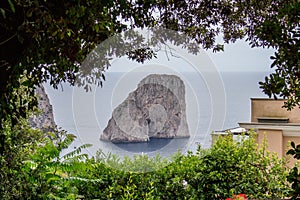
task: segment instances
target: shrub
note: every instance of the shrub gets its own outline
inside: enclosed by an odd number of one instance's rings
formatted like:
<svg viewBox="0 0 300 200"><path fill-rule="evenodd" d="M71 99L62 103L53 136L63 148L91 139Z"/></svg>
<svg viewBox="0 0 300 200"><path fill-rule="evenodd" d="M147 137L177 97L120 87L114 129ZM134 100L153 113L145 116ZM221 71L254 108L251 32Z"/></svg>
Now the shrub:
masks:
<svg viewBox="0 0 300 200"><path fill-rule="evenodd" d="M30 182L24 181L27 174L22 170L24 161L27 160L34 151L43 137L43 133L38 130L32 129L26 124L26 120L20 119L18 123L12 129L9 122L4 122L2 127L0 135L4 137L4 142L0 144L1 149L0 158L0 199L19 199L26 198L30 191L33 186Z"/></svg>
<svg viewBox="0 0 300 200"><path fill-rule="evenodd" d="M272 198L283 198L287 196L289 189L286 179L288 172L283 159L279 159L276 154L269 153L264 145L260 150L255 142L255 136L252 132L250 137L243 137L240 142L236 142L230 136L218 139L215 145L210 149L204 150L200 148L195 154L190 152L186 155L178 153L170 160L158 159L157 160L149 158L145 155L138 156L131 159L127 158L121 161L117 156L109 156L109 160L101 159L90 159L85 169L74 173L74 175L82 179L72 183L78 188L79 194L87 198L108 199L225 199L236 194L245 194L251 199ZM128 167L134 167L134 171L130 171ZM156 170L150 172L149 167ZM148 169L144 171L140 169Z"/></svg>
<svg viewBox="0 0 300 200"><path fill-rule="evenodd" d="M76 187L71 186L68 174L86 164L82 161L88 156L80 153L82 149L87 147L90 145L84 145L69 153L63 156L61 154L62 150L67 148L73 141L75 137L71 134L67 134L63 131L47 132L47 133L37 129L30 128L25 119L20 119L18 123L12 128L7 122L1 131L1 135L5 135L5 142L2 147L3 151L0 156L0 164L1 168L0 175L1 179L0 184L0 199L71 199L75 199L77 191Z"/></svg>
<svg viewBox="0 0 300 200"><path fill-rule="evenodd" d="M292 185L291 184L292 188L290 195L292 196L292 199L300 199L300 172L298 171L298 167L297 165L293 167L293 168L289 174L287 178L287 179ZM291 147L292 147L287 153L287 155L292 155L295 159L300 160L300 144L299 144L296 146L294 142L291 142Z"/></svg>
<svg viewBox="0 0 300 200"><path fill-rule="evenodd" d="M283 159L279 159L277 155L266 151L266 141L259 150L255 140L255 134L251 133L249 137L243 136L240 141L234 141L230 135L226 137L218 138L214 146L209 149L202 149L200 145L196 153L189 152L185 155L178 152L170 159L164 159L159 156L151 158L145 154L133 157L121 159L117 156L112 154L106 155L100 152L95 158L89 158L80 151L90 145L84 145L69 153L62 155L62 150L68 148L76 137L63 131L45 133L29 127L26 122L21 120L13 129L8 124L1 130L6 139L0 161L1 169L0 195L1 199L75 199L81 197L87 199L197 199L224 199L239 194L245 194L251 199L267 198L271 199L287 197L290 191L287 180L295 182L299 176L298 171L293 171L288 177L288 170ZM293 150L289 150L289 154L297 154L299 148L292 143ZM298 183L291 188L297 191Z"/></svg>
<svg viewBox="0 0 300 200"><path fill-rule="evenodd" d="M284 160L277 157L277 154L273 154L267 151L265 143L260 150L255 141L255 134L251 132L249 137L243 137L241 141L237 142L230 136L219 138L214 146L210 149L209 153L200 160L196 168L197 174L195 178L191 180L191 184L197 189L197 196L201 199L224 199L233 195L234 194L246 194L250 198L282 198L287 196L288 192L287 183L285 179L287 175L287 171Z"/></svg>

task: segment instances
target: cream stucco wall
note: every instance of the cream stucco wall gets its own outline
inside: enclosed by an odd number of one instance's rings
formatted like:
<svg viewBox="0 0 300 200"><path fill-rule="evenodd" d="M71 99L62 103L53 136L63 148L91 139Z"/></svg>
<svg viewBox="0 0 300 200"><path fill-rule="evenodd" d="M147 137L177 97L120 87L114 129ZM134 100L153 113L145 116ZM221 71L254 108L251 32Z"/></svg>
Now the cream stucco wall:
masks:
<svg viewBox="0 0 300 200"><path fill-rule="evenodd" d="M286 108L282 108L283 105L285 100L264 99L256 98L252 98L251 101L251 122L258 122L257 118L260 117L274 117L289 118L289 123L300 123L300 108L296 107L290 111L289 112Z"/></svg>
<svg viewBox="0 0 300 200"><path fill-rule="evenodd" d="M281 144L283 143L283 135L281 130L269 130L261 129L257 130L258 137L257 135L257 141L260 147L265 137L268 145L267 149L270 151L275 152L277 153L279 157L282 157L283 155L283 148Z"/></svg>

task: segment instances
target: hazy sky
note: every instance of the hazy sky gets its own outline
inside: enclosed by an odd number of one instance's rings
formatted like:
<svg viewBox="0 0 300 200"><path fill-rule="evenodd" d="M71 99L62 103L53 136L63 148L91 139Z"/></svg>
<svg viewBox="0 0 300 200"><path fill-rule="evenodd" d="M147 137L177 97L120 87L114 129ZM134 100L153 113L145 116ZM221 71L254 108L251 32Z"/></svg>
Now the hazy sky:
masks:
<svg viewBox="0 0 300 200"><path fill-rule="evenodd" d="M197 64L204 66L210 65L207 62L213 62L215 67L217 71L273 71L270 68L271 63L270 56L274 54L274 49L252 48L244 41L240 40L232 44L226 44L223 52L214 53L210 50L206 51L199 55ZM158 58L147 61L143 64L145 66L153 64L158 64L168 66L171 70L182 71L186 71L195 70L190 67L186 67L187 61L188 63L190 59L187 52L182 54L183 50L179 49L179 47L175 47L177 52L181 55L183 59L178 57L174 57L168 53L164 51L158 51ZM140 67L142 64L137 63L129 60L125 57L115 59L112 65L109 69L109 71L114 72L128 72L135 69ZM210 61L206 59L210 57Z"/></svg>
<svg viewBox="0 0 300 200"><path fill-rule="evenodd" d="M274 54L274 50L272 49L255 48L251 48L249 44L242 40L240 40L233 44L229 44L225 45L224 52L212 53L210 50L208 53L218 69L222 71L273 71L270 68L271 63L270 56Z"/></svg>

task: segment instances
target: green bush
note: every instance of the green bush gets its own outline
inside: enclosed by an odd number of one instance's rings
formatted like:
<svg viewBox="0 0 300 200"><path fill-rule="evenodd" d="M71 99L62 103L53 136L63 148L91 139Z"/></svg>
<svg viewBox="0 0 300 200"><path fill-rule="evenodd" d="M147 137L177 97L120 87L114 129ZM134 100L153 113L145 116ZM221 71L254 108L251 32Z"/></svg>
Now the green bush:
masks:
<svg viewBox="0 0 300 200"><path fill-rule="evenodd" d="M288 176L287 179L292 185L292 189L290 194L292 197L292 199L300 199L300 177L299 166L296 164L291 171ZM296 146L294 142L291 142L291 148L287 153L287 155L292 155L294 159L300 160L300 144L299 144Z"/></svg>
<svg viewBox="0 0 300 200"><path fill-rule="evenodd" d="M80 168L81 166L86 165L83 161L88 156L80 153L82 149L87 147L90 145L84 145L78 148L74 151L62 156L62 150L68 148L70 144L74 141L75 136L71 134L67 134L63 131L45 132L29 127L26 119L20 119L12 129L9 123L5 123L1 133L5 138L4 144L1 145L2 151L0 158L0 175L1 179L0 184L0 199L61 199L75 199L77 196L77 189L70 184L71 183L68 179L69 173Z"/></svg>
<svg viewBox="0 0 300 200"><path fill-rule="evenodd" d="M25 180L33 185L32 189L28 198L33 199L76 199L77 188L70 185L69 174L73 171L79 169L85 165L83 161L87 158L87 154L80 154L82 149L83 149L91 145L83 145L79 147L75 150L62 156L62 150L68 148L70 144L74 141L75 136L71 134L67 134L63 131L53 132L48 132L46 137L41 141L35 151L30 155L28 159L23 162L24 164L21 170L26 173Z"/></svg>
<svg viewBox="0 0 300 200"><path fill-rule="evenodd" d="M189 152L186 156L178 153L169 161L162 159L149 158L145 155L138 156L132 159L127 158L122 160L115 156L110 155L104 159L90 159L86 164L85 170L74 171L73 176L80 178L73 182L73 186L78 189L78 193L88 199L224 199L235 194L245 193L248 197L257 199L264 198L283 198L287 196L289 192L289 185L286 180L288 174L288 170L285 166L285 161L278 158L276 154L268 152L265 145L260 149L256 145L254 132L249 137L245 137L239 142L234 141L231 136L219 138L216 143L211 149L205 150L199 148L195 154ZM132 168L134 171L127 170Z"/></svg>
<svg viewBox="0 0 300 200"><path fill-rule="evenodd" d="M45 133L27 126L26 120L21 121L11 129L8 123L4 128L1 134L6 136L5 146L2 146L4 150L0 160L1 168L0 195L1 199L125 199L224 199L233 195L243 193L252 199L273 199L286 197L291 192L287 179L289 170L285 166L286 162L266 150L266 142L259 150L255 140L255 134L251 133L249 137L245 136L238 142L233 140L231 135L224 137L218 138L214 146L209 149L203 149L199 147L196 153L189 152L184 155L178 152L171 159L164 159L159 156L151 158L145 154L131 158L125 157L123 160L112 154L104 155L100 150L94 158L88 158L86 154L81 154L81 150L90 146L84 145L63 156L62 151L70 146L76 137L63 131Z"/></svg>
<svg viewBox="0 0 300 200"><path fill-rule="evenodd" d="M210 149L208 154L203 157L197 164L195 169L197 173L196 177L191 180L191 184L196 190L198 199L223 199L232 195L241 193L245 194L249 197L258 199L262 198L267 199L282 198L287 196L288 192L287 182L286 181L287 171L284 160L278 158L276 154L273 154L265 150L266 146L264 145L259 151L255 139L255 134L253 133L248 137L243 137L240 142L234 141L231 136L219 138L214 146Z"/></svg>
<svg viewBox="0 0 300 200"><path fill-rule="evenodd" d="M0 165L0 199L21 199L28 196L33 186L30 182L24 181L27 175L26 171L22 170L25 160L29 159L30 155L34 152L37 147L39 142L42 140L43 136L42 132L38 130L32 129L27 125L25 120L20 119L20 121L12 129L9 122L5 122L3 125L3 129L0 130L3 137L5 141L1 144Z"/></svg>

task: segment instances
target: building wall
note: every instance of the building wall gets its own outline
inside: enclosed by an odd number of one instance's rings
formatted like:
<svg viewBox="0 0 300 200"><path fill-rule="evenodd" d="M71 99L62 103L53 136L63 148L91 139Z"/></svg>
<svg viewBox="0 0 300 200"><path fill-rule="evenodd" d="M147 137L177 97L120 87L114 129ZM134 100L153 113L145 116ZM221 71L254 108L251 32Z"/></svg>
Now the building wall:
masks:
<svg viewBox="0 0 300 200"><path fill-rule="evenodd" d="M283 134L282 130L270 130L261 129L257 130L258 135L257 137L257 141L260 147L265 137L268 144L267 150L268 149L269 151L276 152L280 158L281 157L284 155L283 152L283 146L282 148L283 140Z"/></svg>
<svg viewBox="0 0 300 200"><path fill-rule="evenodd" d="M251 124L256 130L258 134L257 139L258 144L261 145L265 134L268 142L268 150L275 152L281 157L285 157L287 150L291 148L289 145L292 140L296 144L300 144L300 109L296 107L290 111L285 108L281 108L284 104L284 100L264 99L251 99ZM289 119L288 123L278 124L267 124L258 123L258 117L283 118L287 118ZM297 160L292 158L291 158L288 166L293 166ZM266 129L265 126L269 126L271 128ZM289 128L293 130L283 130Z"/></svg>
<svg viewBox="0 0 300 200"><path fill-rule="evenodd" d="M296 107L290 111L287 111L287 109L282 107L284 104L284 100L264 99L254 98L252 99L251 100L251 122L258 122L257 118L260 117L274 117L289 118L289 123L300 123L300 108Z"/></svg>

